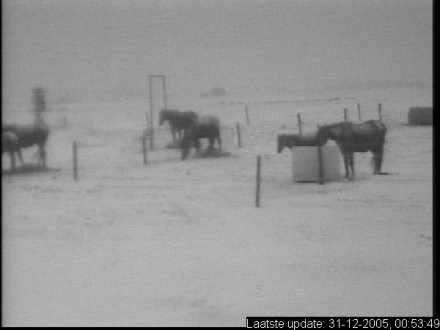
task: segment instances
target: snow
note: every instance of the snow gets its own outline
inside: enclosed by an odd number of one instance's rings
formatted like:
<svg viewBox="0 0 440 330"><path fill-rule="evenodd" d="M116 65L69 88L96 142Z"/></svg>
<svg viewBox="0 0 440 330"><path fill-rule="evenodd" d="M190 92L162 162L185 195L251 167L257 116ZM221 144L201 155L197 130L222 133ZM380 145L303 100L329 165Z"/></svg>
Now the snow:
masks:
<svg viewBox="0 0 440 330"><path fill-rule="evenodd" d="M48 145L48 161L51 171L2 176L3 266L3 325L204 325L243 326L248 315L324 316L328 315L429 315L432 311L432 127L410 127L405 125L407 111L411 105L430 105L430 92L387 90L351 92L344 98L294 103L264 103L255 98L239 100L249 104L250 125L246 127L243 104L201 100L186 104L176 103L174 107L218 115L222 121L224 148L231 157L180 159L179 150L163 148L171 138L165 127L157 128L156 149L148 152L148 166L143 165L140 137L145 126L146 102L68 104L51 109L46 115L52 129ZM281 154L276 153L276 135L283 130L296 133L296 113L302 112L305 132L315 130L317 124L342 120L344 107L349 108L352 121L357 115L356 102L361 104L364 119L377 118L377 103L382 102L384 121L388 128L383 168L391 175L373 176L369 154L357 154L355 160L357 176L354 182L340 181L321 185L292 182L292 154L287 149ZM254 207L256 155L262 155L261 208ZM74 181L72 175L72 142L78 141L79 181ZM24 121L28 113L5 109L5 120ZM237 121L242 123L242 148L237 147L234 128ZM25 150L24 159L32 161L33 150ZM3 155L2 166L9 167L9 159Z"/></svg>

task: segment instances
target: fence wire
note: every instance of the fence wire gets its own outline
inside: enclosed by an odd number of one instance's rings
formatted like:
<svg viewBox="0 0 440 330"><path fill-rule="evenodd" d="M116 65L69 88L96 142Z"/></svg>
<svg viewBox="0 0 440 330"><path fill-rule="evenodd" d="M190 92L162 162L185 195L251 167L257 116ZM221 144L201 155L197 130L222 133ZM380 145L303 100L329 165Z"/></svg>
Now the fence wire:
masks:
<svg viewBox="0 0 440 330"><path fill-rule="evenodd" d="M337 99L333 100L291 101L239 102L216 102L198 107L190 104L178 108L183 110L192 109L201 115L208 114L217 116L221 122L222 150L244 157L253 157L258 154L262 155L264 180L292 180L290 152L284 151L282 155L277 154L277 135L283 133L298 133L298 114L300 114L303 134L315 132L318 125L326 124L344 120L344 109L347 109L348 120L355 122L359 121L358 103L361 111L361 120L375 119L379 117L377 99L360 101L353 98ZM122 110L115 104L106 105L91 105L70 108L67 106L46 114L51 128L48 144L48 165L62 170L72 171L73 152L72 147L73 141L77 142L78 169L81 177L97 177L106 173L122 172L143 164L142 143L142 136L148 124L145 120L145 104L125 105ZM147 142L147 161L150 165L180 161L180 150L166 147L171 143L171 134L167 124L160 126L155 121L154 136L154 151ZM407 122L407 108L395 103L381 100L382 120L390 130L388 136L393 134L393 129ZM34 150L24 150L25 161L34 161ZM385 160L389 152L387 143L385 149ZM202 141L202 147L206 148L208 141ZM363 159L369 156L360 155L355 158ZM6 167L10 163L6 160ZM238 132L240 136L240 147Z"/></svg>

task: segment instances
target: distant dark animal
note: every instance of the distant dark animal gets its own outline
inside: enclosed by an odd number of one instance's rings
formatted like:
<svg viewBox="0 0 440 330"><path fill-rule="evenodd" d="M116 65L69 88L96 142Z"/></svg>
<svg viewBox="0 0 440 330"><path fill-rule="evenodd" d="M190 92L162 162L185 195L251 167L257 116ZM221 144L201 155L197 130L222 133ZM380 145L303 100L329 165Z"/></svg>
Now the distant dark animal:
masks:
<svg viewBox="0 0 440 330"><path fill-rule="evenodd" d="M418 125L433 125L433 108L431 107L412 107L409 109L408 116L408 124L417 126Z"/></svg>
<svg viewBox="0 0 440 330"><path fill-rule="evenodd" d="M315 132L314 134L303 135L295 134L282 134L278 135L277 140L277 147L278 153L281 153L284 148L287 147L291 149L296 146L315 146L322 145L327 141L322 139L318 141L318 136Z"/></svg>
<svg viewBox="0 0 440 330"><path fill-rule="evenodd" d="M200 149L200 138L208 138L209 142L209 146L208 150L211 151L213 150L215 141L216 139L220 151L221 149L220 122L218 118L214 116L200 116L192 125L191 127L186 130L182 139L181 146L181 157L183 161L188 155L191 147L194 146L198 152Z"/></svg>
<svg viewBox="0 0 440 330"><path fill-rule="evenodd" d="M11 170L15 170L16 166L15 165L15 154L16 152L19 156L22 161L22 159L21 154L18 145L18 139L16 135L14 133L10 132L2 132L2 154L6 152L8 153L10 158L11 164Z"/></svg>
<svg viewBox="0 0 440 330"><path fill-rule="evenodd" d="M36 145L38 148L39 164L46 168L46 154L45 147L49 134L49 128L46 123L42 120L36 120L34 124L28 125L19 125L15 124L5 125L2 126L2 133L10 132L14 134L17 138L18 149L29 147ZM23 161L20 152L19 154L21 162L23 166Z"/></svg>
<svg viewBox="0 0 440 330"><path fill-rule="evenodd" d="M339 148L343 157L347 179L350 178L350 168L351 170L351 178L354 178L354 171L353 158L355 152L365 152L369 151L373 154L374 170L374 174L381 174L381 168L383 157L385 138L387 130L386 126L380 120L369 120L358 124L346 121L319 127L317 135L320 141L326 141L330 139L335 141Z"/></svg>
<svg viewBox="0 0 440 330"><path fill-rule="evenodd" d="M222 97L227 95L227 91L225 88L221 87L212 87L208 92L200 94L202 95L200 96L204 98L217 97Z"/></svg>
<svg viewBox="0 0 440 330"><path fill-rule="evenodd" d="M182 140L183 135L185 130L189 128L199 116L193 111L183 111L168 109L162 109L159 114L159 125L162 125L166 120L169 123L172 137L172 142L175 143Z"/></svg>

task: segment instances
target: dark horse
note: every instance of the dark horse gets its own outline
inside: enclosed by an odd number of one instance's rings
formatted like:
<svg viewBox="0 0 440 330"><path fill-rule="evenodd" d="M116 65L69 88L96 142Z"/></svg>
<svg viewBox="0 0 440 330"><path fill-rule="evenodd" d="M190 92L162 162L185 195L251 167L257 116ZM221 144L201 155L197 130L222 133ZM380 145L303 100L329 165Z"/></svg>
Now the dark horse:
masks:
<svg viewBox="0 0 440 330"><path fill-rule="evenodd" d="M347 180L350 176L349 171L351 168L351 179L354 175L353 157L355 152L365 152L369 151L373 154L374 168L374 174L381 174L381 168L384 149L385 137L387 130L386 126L379 120L369 120L358 124L350 122L341 122L333 124L321 126L318 130L318 135L320 140L324 139L326 141L329 139L334 140L338 145L344 160L346 175Z"/></svg>
<svg viewBox="0 0 440 330"><path fill-rule="evenodd" d="M219 118L212 116L201 116L186 130L182 139L181 146L182 150L181 155L182 161L187 157L191 147L193 144L198 152L200 148L200 138L208 138L209 142L209 146L208 150L211 151L213 150L215 140L217 140L218 146L221 151L220 123Z"/></svg>
<svg viewBox="0 0 440 330"><path fill-rule="evenodd" d="M10 133L14 134L17 138L17 144L18 148L17 150L20 160L20 161L23 166L23 161L20 150L21 148L30 147L36 145L38 146L39 164L46 168L46 155L45 146L48 138L49 132L49 128L46 123L42 120L37 120L34 124L28 125L19 125L15 124L5 125L2 126L2 138L5 133Z"/></svg>
<svg viewBox="0 0 440 330"><path fill-rule="evenodd" d="M318 139L318 135L316 134L305 135L293 134L281 134L277 136L277 150L280 154L284 148L287 147L291 149L296 146L314 146L323 145L326 141L322 135L321 140Z"/></svg>
<svg viewBox="0 0 440 330"><path fill-rule="evenodd" d="M163 125L164 121L168 121L171 130L172 140L173 143L176 143L178 141L181 141L184 131L189 128L198 117L197 113L190 111L183 111L168 109L162 109L159 114L159 125ZM176 140L176 134L177 136L177 141Z"/></svg>
<svg viewBox="0 0 440 330"><path fill-rule="evenodd" d="M11 170L15 171L15 153L18 153L21 159L21 155L20 150L18 146L18 139L17 137L14 133L10 132L2 132L2 155L5 151L9 154L11 163Z"/></svg>

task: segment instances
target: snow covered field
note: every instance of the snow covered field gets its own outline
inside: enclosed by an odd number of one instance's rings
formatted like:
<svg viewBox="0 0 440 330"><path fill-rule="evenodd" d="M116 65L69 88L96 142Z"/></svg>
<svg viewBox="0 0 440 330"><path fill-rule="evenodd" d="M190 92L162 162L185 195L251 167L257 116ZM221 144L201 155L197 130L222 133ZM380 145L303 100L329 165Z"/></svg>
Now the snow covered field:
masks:
<svg viewBox="0 0 440 330"><path fill-rule="evenodd" d="M7 325L204 325L244 326L246 315L324 316L330 315L431 315L432 309L432 127L405 127L408 108L414 105L431 105L431 91L395 89L378 91L363 91L301 99L297 102L268 102L247 98L252 123L246 127L242 104L206 100L172 104L178 108L219 115L223 126L224 149L231 153L231 157L180 160L179 151L163 148L170 138L165 128L158 130L157 149L148 153L149 165L143 166L139 137L145 125L146 102L53 105L46 117L52 128L48 146L48 161L51 171L2 176L3 218L3 323ZM302 113L305 132L314 130L317 125L342 120L344 106L350 109L350 119L357 120L356 102L361 104L363 119L377 118L377 103L382 102L384 121L388 128L383 170L392 173L387 176L373 176L369 154L356 154L357 179L353 182L340 181L322 185L293 183L291 154L287 149L281 154L276 154L276 135L281 132L296 132L296 113ZM254 208L255 155L262 155L261 208ZM72 143L75 139L79 144L79 182L72 179ZM5 121L26 121L28 113L5 110ZM237 147L234 129L236 121L241 123L243 148ZM25 159L32 161L33 150L26 150ZM3 155L2 167L9 167L9 159Z"/></svg>

